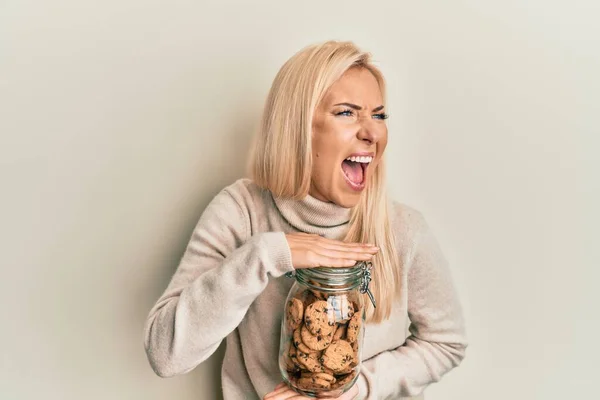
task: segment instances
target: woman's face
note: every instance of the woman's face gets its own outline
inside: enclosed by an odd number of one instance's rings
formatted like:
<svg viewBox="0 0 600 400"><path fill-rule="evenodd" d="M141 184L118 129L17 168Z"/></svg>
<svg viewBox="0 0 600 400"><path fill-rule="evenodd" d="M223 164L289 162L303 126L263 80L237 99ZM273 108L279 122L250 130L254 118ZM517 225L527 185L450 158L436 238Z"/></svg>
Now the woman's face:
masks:
<svg viewBox="0 0 600 400"><path fill-rule="evenodd" d="M380 160L387 144L387 134L386 117L382 96L377 80L367 68L355 68L350 69L331 87L315 110L312 142L313 162L310 195L320 200L334 203L347 208L355 206Z"/></svg>

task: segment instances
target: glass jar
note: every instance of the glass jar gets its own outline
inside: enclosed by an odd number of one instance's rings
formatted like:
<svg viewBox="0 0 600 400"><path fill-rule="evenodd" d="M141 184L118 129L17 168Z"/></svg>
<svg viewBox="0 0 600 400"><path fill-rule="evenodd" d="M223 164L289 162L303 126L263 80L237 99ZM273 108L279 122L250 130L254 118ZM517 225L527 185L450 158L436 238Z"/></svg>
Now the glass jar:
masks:
<svg viewBox="0 0 600 400"><path fill-rule="evenodd" d="M371 277L371 263L360 262L351 268L322 268L300 269L286 276L296 278L286 300L281 329L279 360L280 371L285 382L298 393L311 397L337 397L353 386L360 371L365 318L363 293L367 293L375 306L374 299L368 287Z"/></svg>

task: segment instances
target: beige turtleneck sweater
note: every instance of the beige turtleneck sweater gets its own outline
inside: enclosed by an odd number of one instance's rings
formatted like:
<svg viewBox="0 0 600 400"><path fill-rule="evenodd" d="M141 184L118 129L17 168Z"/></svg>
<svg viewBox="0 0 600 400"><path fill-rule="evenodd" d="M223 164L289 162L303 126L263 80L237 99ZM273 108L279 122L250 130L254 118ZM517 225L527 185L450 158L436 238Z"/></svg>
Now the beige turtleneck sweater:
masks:
<svg viewBox="0 0 600 400"><path fill-rule="evenodd" d="M270 192L263 190L247 179L242 179L221 191L206 208L195 229L178 268L166 290L149 313L145 328L145 347L151 366L159 376L166 377L186 373L208 358L225 338L226 350L222 368L222 385L225 400L249 400L260 399L282 381L278 367L279 336L284 302L294 280L283 275L294 269L285 234L299 231L318 234L333 239L342 239L348 228L350 210L309 197L301 201L274 199ZM359 399L397 399L418 395L431 383L459 364L464 357L466 345L463 317L447 264L433 235L419 212L404 205L395 203L391 215L406 290L394 304L391 318L382 323L366 325L363 349L363 366L358 381L360 392Z"/></svg>

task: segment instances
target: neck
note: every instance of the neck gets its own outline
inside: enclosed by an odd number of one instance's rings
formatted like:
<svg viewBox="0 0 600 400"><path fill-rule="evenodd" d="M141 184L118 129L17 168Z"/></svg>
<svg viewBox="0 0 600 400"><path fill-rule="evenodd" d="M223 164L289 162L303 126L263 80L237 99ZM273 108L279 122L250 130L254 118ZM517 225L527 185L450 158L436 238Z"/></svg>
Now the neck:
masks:
<svg viewBox="0 0 600 400"><path fill-rule="evenodd" d="M317 234L328 238L339 239L343 238L347 231L352 209L339 206L333 203L320 200L308 194L304 199L298 200L279 198L274 197L274 201L280 213L289 224L301 232Z"/></svg>

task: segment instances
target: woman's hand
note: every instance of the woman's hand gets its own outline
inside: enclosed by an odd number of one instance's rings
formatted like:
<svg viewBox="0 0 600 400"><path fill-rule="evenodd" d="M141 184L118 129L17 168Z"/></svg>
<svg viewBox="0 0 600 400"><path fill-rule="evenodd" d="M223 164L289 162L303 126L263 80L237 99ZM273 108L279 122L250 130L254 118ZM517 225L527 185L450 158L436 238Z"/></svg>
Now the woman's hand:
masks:
<svg viewBox="0 0 600 400"><path fill-rule="evenodd" d="M321 267L352 267L359 261L369 261L379 250L376 246L358 243L347 243L336 240L327 239L315 234L297 233L285 234L291 251L292 259L292 263L295 269Z"/></svg>
<svg viewBox="0 0 600 400"><path fill-rule="evenodd" d="M294 391L284 383L280 383L274 390L263 397L263 400L314 400L309 397L303 396ZM339 397L335 398L326 398L329 400L350 400L355 399L359 392L358 386L354 384L351 389L343 394Z"/></svg>

